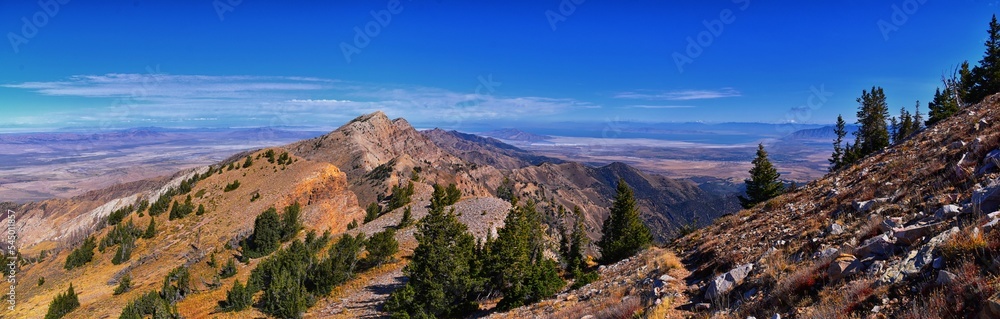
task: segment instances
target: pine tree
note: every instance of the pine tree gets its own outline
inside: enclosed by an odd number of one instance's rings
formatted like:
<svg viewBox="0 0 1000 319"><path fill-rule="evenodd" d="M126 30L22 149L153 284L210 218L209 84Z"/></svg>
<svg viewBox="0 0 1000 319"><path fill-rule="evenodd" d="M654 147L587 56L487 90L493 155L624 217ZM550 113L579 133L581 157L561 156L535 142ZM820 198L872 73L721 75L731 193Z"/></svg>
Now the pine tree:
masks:
<svg viewBox="0 0 1000 319"><path fill-rule="evenodd" d="M373 234L369 239L365 245L368 254L365 258L364 263L370 267L374 267L379 266L391 260L393 256L398 250L398 243L395 238L396 230L393 228L388 228L380 232Z"/></svg>
<svg viewBox="0 0 1000 319"><path fill-rule="evenodd" d="M974 83L970 90L970 96L969 103L976 103L990 95L1000 91L1000 23L997 22L996 15L993 15L992 19L989 25L988 38L984 44L986 48L982 59L976 67L971 71Z"/></svg>
<svg viewBox="0 0 1000 319"><path fill-rule="evenodd" d="M578 275L586 266L586 262L584 252L588 244L589 240L587 236L585 222L583 214L579 207L574 207L573 212L575 219L572 233L570 235L568 251L565 257L567 265L566 270L572 277L579 277Z"/></svg>
<svg viewBox="0 0 1000 319"><path fill-rule="evenodd" d="M249 288L241 284L239 280L236 280L231 289L227 293L227 297L225 303L224 311L240 311L248 308L252 303L252 292Z"/></svg>
<svg viewBox="0 0 1000 319"><path fill-rule="evenodd" d="M142 238L146 239L150 239L155 237L156 233L155 218L151 215L150 222L147 227L144 233L143 234Z"/></svg>
<svg viewBox="0 0 1000 319"><path fill-rule="evenodd" d="M381 213L381 208L378 203L374 202L368 205L366 209L366 214L364 219L364 223L368 223L378 218Z"/></svg>
<svg viewBox="0 0 1000 319"><path fill-rule="evenodd" d="M638 205L634 197L633 189L623 179L619 179L615 199L610 210L610 214L603 224L603 236L597 244L602 254L602 263L608 264L613 263L633 255L652 244L652 234L641 218Z"/></svg>
<svg viewBox="0 0 1000 319"><path fill-rule="evenodd" d="M254 229L250 237L243 241L243 253L246 257L253 258L258 258L269 254L278 248L280 242L282 229L276 209L271 207L255 218Z"/></svg>
<svg viewBox="0 0 1000 319"><path fill-rule="evenodd" d="M71 312L80 306L77 294L75 292L71 282L67 291L59 294L50 302L47 312L44 318L47 319L57 319L62 317Z"/></svg>
<svg viewBox="0 0 1000 319"><path fill-rule="evenodd" d="M959 111L959 105L952 97L952 93L951 88L945 88L944 93L939 89L936 91L932 102L928 103L929 113L929 118L925 124L929 126L946 119Z"/></svg>
<svg viewBox="0 0 1000 319"><path fill-rule="evenodd" d="M846 130L846 124L841 115L838 115L835 130L836 138L833 144L834 150L829 161L831 165L829 169L831 172L838 170L844 166L844 155L843 140L847 133Z"/></svg>
<svg viewBox="0 0 1000 319"><path fill-rule="evenodd" d="M743 208L749 209L760 203L767 201L782 194L784 190L784 186L779 179L780 175L768 159L768 154L764 148L763 144L759 144L755 159L752 161L753 166L749 171L751 177L745 180L747 197L739 196L738 198Z"/></svg>
<svg viewBox="0 0 1000 319"><path fill-rule="evenodd" d="M877 152L888 146L890 142L890 138L886 122L888 117L888 108L883 89L879 87L873 87L871 92L863 91L862 96L856 100L859 104L859 109L857 113L859 128L855 134L859 139L855 145L860 159Z"/></svg>
<svg viewBox="0 0 1000 319"><path fill-rule="evenodd" d="M131 277L129 274L125 274L119 281L119 282L118 286L114 289L113 294L114 295L119 295L123 293L128 292L131 288L132 286Z"/></svg>
<svg viewBox="0 0 1000 319"><path fill-rule="evenodd" d="M917 133L923 129L923 115L920 110L920 103L918 99L915 104L915 114L914 114L910 129L909 129L911 133Z"/></svg>
<svg viewBox="0 0 1000 319"><path fill-rule="evenodd" d="M558 276L556 263L544 256L545 244L542 227L541 217L531 200L524 205L513 207L506 217L504 224L498 231L498 237L492 242L485 272L490 279L491 286L502 293L503 298L498 305L498 309L505 310L531 303L553 294L565 284Z"/></svg>
<svg viewBox="0 0 1000 319"><path fill-rule="evenodd" d="M401 229L407 227L413 223L411 206L407 206L404 210L400 221L398 225L397 224L397 228Z"/></svg>
<svg viewBox="0 0 1000 319"><path fill-rule="evenodd" d="M474 237L468 233L466 226L457 220L452 210L447 212L444 210L445 192L435 192L432 207L428 215L421 220L415 235L418 245L414 250L411 262L404 269L404 274L410 279L403 287L391 294L385 304L385 309L397 317L413 317L417 318L434 317L455 317L478 308L473 299L480 285L474 275L476 245Z"/></svg>

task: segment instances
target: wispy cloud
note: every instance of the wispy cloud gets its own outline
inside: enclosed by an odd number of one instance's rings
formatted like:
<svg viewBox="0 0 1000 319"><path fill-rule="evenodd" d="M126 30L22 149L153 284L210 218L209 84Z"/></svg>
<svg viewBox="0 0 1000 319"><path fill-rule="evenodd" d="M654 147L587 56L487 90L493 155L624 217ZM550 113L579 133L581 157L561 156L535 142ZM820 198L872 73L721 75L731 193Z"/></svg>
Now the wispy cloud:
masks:
<svg viewBox="0 0 1000 319"><path fill-rule="evenodd" d="M695 106L689 105L628 105L623 107L627 108L650 109L674 109L691 108L695 108Z"/></svg>
<svg viewBox="0 0 1000 319"><path fill-rule="evenodd" d="M664 91L641 90L622 92L618 93L613 97L621 99L658 100L663 101L682 101L738 97L742 95L740 92L732 88L723 88L716 90L686 90Z"/></svg>
<svg viewBox="0 0 1000 319"><path fill-rule="evenodd" d="M74 109L46 114L72 125L130 126L140 122L146 125L190 120L209 121L217 118L220 125L299 125L338 126L344 119L381 109L392 116L405 117L412 121L458 123L463 121L500 118L513 119L566 112L577 109L600 107L594 104L573 99L529 96L514 97L453 91L421 86L391 86L309 77L176 75L151 73L137 74L79 75L56 81L8 84L1 87L31 91L41 95L108 100L108 107L92 109ZM36 119L19 119L22 123Z"/></svg>

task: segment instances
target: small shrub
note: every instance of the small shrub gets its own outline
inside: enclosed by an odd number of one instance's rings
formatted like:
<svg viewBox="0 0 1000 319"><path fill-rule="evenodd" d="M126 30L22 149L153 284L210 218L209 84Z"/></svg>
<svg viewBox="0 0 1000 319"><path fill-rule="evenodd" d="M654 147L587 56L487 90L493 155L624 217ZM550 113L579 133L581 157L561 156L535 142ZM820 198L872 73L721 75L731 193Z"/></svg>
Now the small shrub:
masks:
<svg viewBox="0 0 1000 319"><path fill-rule="evenodd" d="M119 281L119 282L118 286L114 289L113 294L115 295L119 295L128 291L132 288L131 276L129 274L125 274Z"/></svg>
<svg viewBox="0 0 1000 319"><path fill-rule="evenodd" d="M64 268L71 271L74 268L79 267L89 262L93 259L94 251L96 244L94 237L88 237L81 246L73 250L67 257Z"/></svg>
<svg viewBox="0 0 1000 319"><path fill-rule="evenodd" d="M232 277L237 274L237 269L234 258L230 258L220 271L219 276L223 279Z"/></svg>
<svg viewBox="0 0 1000 319"><path fill-rule="evenodd" d="M58 294L49 305L48 310L44 318L47 319L57 319L62 317L71 312L80 306L77 294L75 292L72 283L71 283L67 291L63 293Z"/></svg>
<svg viewBox="0 0 1000 319"><path fill-rule="evenodd" d="M239 180L235 180L231 183L227 184L224 188L224 192L229 192L237 189L240 187L240 183Z"/></svg>

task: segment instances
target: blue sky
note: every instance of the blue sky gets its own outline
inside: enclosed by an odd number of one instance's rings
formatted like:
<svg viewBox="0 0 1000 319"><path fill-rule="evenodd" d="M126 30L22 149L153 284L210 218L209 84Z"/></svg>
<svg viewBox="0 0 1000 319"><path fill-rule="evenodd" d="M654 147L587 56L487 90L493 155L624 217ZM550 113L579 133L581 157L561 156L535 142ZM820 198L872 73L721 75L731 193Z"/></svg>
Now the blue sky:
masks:
<svg viewBox="0 0 1000 319"><path fill-rule="evenodd" d="M694 1L641 1L617 2L592 0L536 1L356 1L346 5L314 1L291 5L276 1L233 0L101 2L43 0L44 6L35 1L0 1L0 28L6 40L0 48L0 132L42 130L66 127L126 128L139 126L204 127L277 125L332 128L362 113L383 109L392 117L405 117L419 127L445 126L462 130L462 123L495 123L499 126L560 121L601 122L610 120L650 122L769 122L831 123L840 112L851 122L861 90L882 85L894 111L919 99L924 108L944 74L965 59L975 63L981 56L989 19L999 8L991 1ZM690 59L679 68L678 55Z"/></svg>

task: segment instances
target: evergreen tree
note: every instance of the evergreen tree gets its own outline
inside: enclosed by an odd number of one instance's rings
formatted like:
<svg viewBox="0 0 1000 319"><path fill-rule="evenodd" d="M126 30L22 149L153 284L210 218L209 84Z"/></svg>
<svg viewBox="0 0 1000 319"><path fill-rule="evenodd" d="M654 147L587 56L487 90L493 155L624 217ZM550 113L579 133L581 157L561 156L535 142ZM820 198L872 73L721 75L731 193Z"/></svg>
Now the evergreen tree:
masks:
<svg viewBox="0 0 1000 319"><path fill-rule="evenodd" d="M873 87L871 92L863 91L862 96L856 100L859 104L859 109L857 113L859 128L855 135L859 138L855 146L858 152L859 159L875 153L890 145L890 138L886 122L888 117L888 110L883 89L879 87Z"/></svg>
<svg viewBox="0 0 1000 319"><path fill-rule="evenodd" d="M282 229L276 209L272 207L256 217L253 232L250 237L243 241L243 253L246 257L253 258L258 258L269 254L278 248L280 242Z"/></svg>
<svg viewBox="0 0 1000 319"><path fill-rule="evenodd" d="M928 103L929 113L929 118L925 124L929 126L946 119L959 111L959 105L952 97L952 93L951 88L946 88L942 93L940 89L936 90L933 100Z"/></svg>
<svg viewBox="0 0 1000 319"><path fill-rule="evenodd" d="M784 186L779 179L780 175L768 159L768 154L760 143L755 158L752 162L754 166L749 170L751 177L745 180L747 197L739 196L738 198L742 207L748 209L753 207L759 203L769 200L782 194L784 190Z"/></svg>
<svg viewBox="0 0 1000 319"><path fill-rule="evenodd" d="M150 222L142 236L142 238L146 239L150 239L155 237L156 233L155 218L151 215Z"/></svg>
<svg viewBox="0 0 1000 319"><path fill-rule="evenodd" d="M71 283L67 291L59 294L50 302L48 310L44 318L47 319L57 319L62 317L71 312L80 306L77 294L75 292L72 283Z"/></svg>
<svg viewBox="0 0 1000 319"><path fill-rule="evenodd" d="M250 156L247 156L244 163L242 164L242 168L247 168L252 166L253 162Z"/></svg>
<svg viewBox="0 0 1000 319"><path fill-rule="evenodd" d="M399 223L396 227L400 229L407 227L413 223L411 206L407 206L404 210L403 214Z"/></svg>
<svg viewBox="0 0 1000 319"><path fill-rule="evenodd" d="M971 71L974 83L970 90L970 96L969 103L977 103L986 97L1000 91L1000 23L998 23L994 14L989 25L988 38L984 44L986 48L982 59L976 67Z"/></svg>
<svg viewBox="0 0 1000 319"><path fill-rule="evenodd" d="M282 215L281 241L286 241L290 240L303 228L300 219L300 212L301 208L298 202L294 202L294 203L285 207L283 217Z"/></svg>
<svg viewBox="0 0 1000 319"><path fill-rule="evenodd" d="M444 210L444 192L435 192L431 211L420 222L415 236L418 244L414 251L411 263L404 268L404 274L410 279L403 287L391 294L385 304L385 309L395 317L410 318L456 317L478 308L473 299L480 285L475 277L476 242L464 224L458 221L453 212Z"/></svg>
<svg viewBox="0 0 1000 319"><path fill-rule="evenodd" d="M586 261L584 253L589 241L587 236L585 222L583 214L579 207L574 207L573 213L575 217L573 231L570 236L568 251L565 257L567 265L566 269L569 274L574 277L579 277L579 273L586 267Z"/></svg>
<svg viewBox="0 0 1000 319"><path fill-rule="evenodd" d="M205 213L205 209L203 205L204 204L199 204L197 209L196 212L196 216L200 216L204 214Z"/></svg>
<svg viewBox="0 0 1000 319"><path fill-rule="evenodd" d="M498 230L498 237L492 243L488 260L485 264L487 274L490 279L491 286L500 291L503 296L497 307L503 311L531 303L554 294L565 283L558 277L556 263L543 255L545 249L541 218L532 201L528 201L525 205L513 207L505 219L504 226Z"/></svg>
<svg viewBox="0 0 1000 319"><path fill-rule="evenodd" d="M366 209L366 214L364 219L364 223L368 223L378 218L381 213L381 208L378 203L374 202L368 205Z"/></svg>
<svg viewBox="0 0 1000 319"><path fill-rule="evenodd" d="M129 274L125 274L119 281L119 282L118 286L114 289L113 294L114 295L119 295L126 292L130 290L132 286L131 277Z"/></svg>
<svg viewBox="0 0 1000 319"><path fill-rule="evenodd" d="M248 308L252 303L252 296L253 294L249 287L242 285L239 280L236 280L231 289L227 292L227 296L223 310L226 311L240 311Z"/></svg>
<svg viewBox="0 0 1000 319"><path fill-rule="evenodd" d="M844 166L844 155L843 140L847 133L846 128L846 124L841 115L838 115L835 130L836 138L833 144L834 150L829 161L831 165L829 170L832 172L838 170Z"/></svg>
<svg viewBox="0 0 1000 319"><path fill-rule="evenodd" d="M92 236L85 239L81 246L75 249L67 256L64 268L71 271L74 268L79 267L89 262L93 259L94 251L96 247L96 240Z"/></svg>
<svg viewBox="0 0 1000 319"><path fill-rule="evenodd" d="M393 228L388 228L380 232L373 234L369 239L365 245L368 254L365 258L364 263L369 267L374 267L379 266L391 260L393 256L398 250L398 243L395 238L396 230Z"/></svg>
<svg viewBox="0 0 1000 319"><path fill-rule="evenodd" d="M918 99L915 104L915 113L913 117L913 120L909 129L911 133L917 133L923 129L923 115L920 110L920 103Z"/></svg>
<svg viewBox="0 0 1000 319"><path fill-rule="evenodd" d="M602 263L610 264L631 256L650 245L652 241L652 234L641 218L638 205L634 197L633 191L623 178L618 180L617 192L608 217L603 224L603 235L597 244L602 254Z"/></svg>
<svg viewBox="0 0 1000 319"><path fill-rule="evenodd" d="M221 279L229 278L237 274L238 270L236 266L234 258L230 258L227 262L221 269L219 275Z"/></svg>

